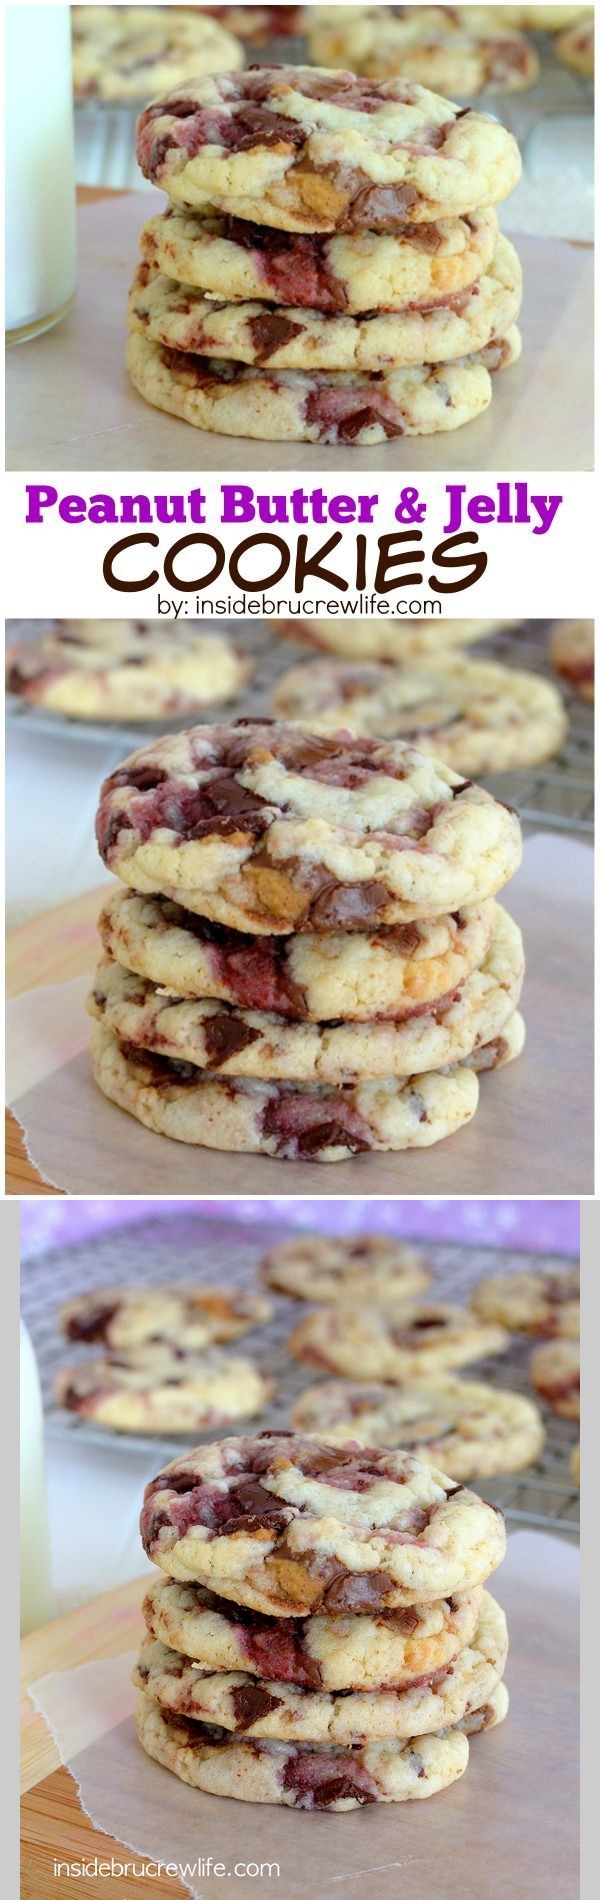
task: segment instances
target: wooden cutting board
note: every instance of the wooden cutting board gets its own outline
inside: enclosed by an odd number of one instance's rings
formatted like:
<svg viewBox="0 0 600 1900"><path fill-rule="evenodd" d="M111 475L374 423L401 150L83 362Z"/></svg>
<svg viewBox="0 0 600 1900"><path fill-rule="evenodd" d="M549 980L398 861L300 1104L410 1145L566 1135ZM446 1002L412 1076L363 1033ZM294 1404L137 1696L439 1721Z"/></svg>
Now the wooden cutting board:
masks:
<svg viewBox="0 0 600 1900"><path fill-rule="evenodd" d="M22 1900L57 1900L58 1881L53 1871L54 1857L74 1861L123 1855L122 1845L95 1829L80 1807L75 1782L66 1768L60 1766L60 1757L47 1727L27 1697L28 1685L50 1671L71 1668L92 1660L113 1657L135 1647L141 1628L139 1607L147 1582L135 1580L86 1605L26 1638L22 1645L22 1745L21 1749L22 1829ZM152 1892L162 1900L189 1900L189 1894L179 1880L167 1875L152 1879ZM107 1900L107 1879L94 1875L77 1880L77 1894ZM128 1876L119 1877L118 1895L147 1893L149 1881Z"/></svg>
<svg viewBox="0 0 600 1900"><path fill-rule="evenodd" d="M581 470L592 464L593 249L549 238L517 237L525 284L521 324L524 354L513 370L495 375L493 404L477 420L445 436L391 441L372 449L333 448L318 444L257 442L204 433L145 404L129 383L125 368L125 315L128 291L138 259L141 224L164 206L163 195L144 191L79 206L77 297L66 321L25 349L12 349L6 368L7 466L13 470L143 469L223 471L318 470L320 476L348 469L350 458L356 473L439 470ZM510 234L510 206L501 207L504 224Z"/></svg>

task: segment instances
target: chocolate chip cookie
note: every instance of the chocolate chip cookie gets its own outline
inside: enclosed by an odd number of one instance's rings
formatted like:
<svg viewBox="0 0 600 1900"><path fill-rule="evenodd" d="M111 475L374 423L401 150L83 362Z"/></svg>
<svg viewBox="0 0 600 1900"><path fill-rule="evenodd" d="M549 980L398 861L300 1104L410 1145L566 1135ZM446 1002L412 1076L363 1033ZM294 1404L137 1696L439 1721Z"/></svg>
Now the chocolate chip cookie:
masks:
<svg viewBox="0 0 600 1900"><path fill-rule="evenodd" d="M448 1377L428 1378L424 1385L415 1384L396 1390L388 1384L368 1384L339 1380L309 1387L296 1403L291 1417L294 1429L322 1434L328 1442L341 1443L357 1438L360 1442L409 1449L425 1463L444 1469L451 1477L462 1481L520 1470L535 1462L544 1446L545 1430L537 1406L522 1395L481 1382Z"/></svg>
<svg viewBox="0 0 600 1900"><path fill-rule="evenodd" d="M121 886L111 891L97 923L105 953L131 971L180 997L214 998L242 1009L269 1010L290 1021L368 1021L374 1018L400 1020L452 993L483 962L493 935L496 914L493 900L441 917L363 933L340 930L269 937L252 935L200 918L163 898L142 896Z"/></svg>
<svg viewBox="0 0 600 1900"><path fill-rule="evenodd" d="M462 1062L476 1047L485 1047L499 1034L518 1003L525 971L521 930L498 904L492 940L480 969L473 972L456 991L398 1022L334 1023L295 1023L272 1012L246 1010L209 1000L180 1000L107 958L98 966L87 1002L88 1013L124 1044L215 1074L254 1079L343 1085L368 1080L414 1077Z"/></svg>
<svg viewBox="0 0 600 1900"><path fill-rule="evenodd" d="M430 1283L431 1273L426 1259L420 1250L382 1235L370 1234L340 1238L299 1234L268 1251L260 1262L260 1277L266 1285L293 1298L324 1304L360 1304L365 1299L381 1306L407 1304Z"/></svg>
<svg viewBox="0 0 600 1900"><path fill-rule="evenodd" d="M364 929L438 916L494 895L519 866L522 839L517 815L484 791L405 743L307 734L283 725L244 721L232 726L215 725L165 737L131 756L103 785L97 819L97 843L106 866L132 888L177 900L187 909L239 929L266 935L306 930Z"/></svg>
<svg viewBox="0 0 600 1900"><path fill-rule="evenodd" d="M333 314L358 314L376 309L405 312L407 308L428 309L466 290L491 267L498 240L498 219L491 207L467 215L383 232L366 230L336 235L288 232L240 218L194 214L172 207L146 221L139 236L143 261L169 278L220 299L255 300Z"/></svg>
<svg viewBox="0 0 600 1900"><path fill-rule="evenodd" d="M468 1759L467 1735L456 1729L445 1735L425 1735L414 1740L375 1742L353 1748L265 1740L246 1742L234 1738L227 1730L186 1717L168 1714L146 1693L139 1696L136 1717L137 1734L146 1752L190 1785L207 1792L252 1803L266 1803L339 1813L379 1802L397 1802L425 1798L452 1784L466 1769Z"/></svg>
<svg viewBox="0 0 600 1900"><path fill-rule="evenodd" d="M60 1329L69 1340L78 1344L106 1346L116 1353L143 1345L169 1342L190 1352L202 1351L208 1346L237 1338L270 1320L273 1308L264 1297L243 1291L229 1292L216 1287L172 1284L161 1286L129 1286L97 1287L62 1306L59 1318Z"/></svg>
<svg viewBox="0 0 600 1900"><path fill-rule="evenodd" d="M507 239L500 236L492 262L477 282L434 306L395 313L377 310L364 315L331 314L293 306L266 309L257 301L230 302L177 282L145 264L139 265L129 297L128 320L130 330L168 348L207 358L229 359L262 369L386 372L391 364L398 369L438 364L469 356L509 333L518 318L521 302L521 271L516 252Z"/></svg>
<svg viewBox="0 0 600 1900"><path fill-rule="evenodd" d="M578 1267L554 1270L492 1275L479 1282L472 1293L470 1305L482 1319L499 1323L511 1331L526 1333L542 1338L579 1338L580 1324L580 1288Z"/></svg>
<svg viewBox="0 0 600 1900"><path fill-rule="evenodd" d="M402 1383L407 1380L435 1378L453 1368L507 1349L510 1335L500 1326L480 1321L466 1309L439 1303L432 1303L408 1312L371 1309L354 1310L338 1307L308 1315L288 1339L288 1349L293 1357L305 1363L352 1378L359 1366L363 1379Z"/></svg>
<svg viewBox="0 0 600 1900"><path fill-rule="evenodd" d="M505 1615L487 1591L483 1591L480 1621L471 1646L465 1647L446 1671L438 1672L434 1681L399 1690L346 1691L336 1694L283 1681L257 1678L239 1672L211 1673L150 1636L143 1643L133 1674L134 1686L148 1693L166 1712L214 1723L235 1734L260 1738L355 1745L382 1739L399 1740L450 1728L486 1704L498 1684L505 1665L508 1643Z"/></svg>
<svg viewBox="0 0 600 1900"><path fill-rule="evenodd" d="M252 439L317 442L332 446L372 447L394 438L450 432L477 418L492 402L492 373L512 366L522 353L519 330L513 325L503 338L494 338L486 347L449 363L371 372L261 370L221 357L196 355L153 342L143 334L131 331L127 345L127 366L132 383L142 397L153 406L207 432Z"/></svg>
<svg viewBox="0 0 600 1900"><path fill-rule="evenodd" d="M405 1693L447 1671L474 1642L482 1619L483 1595L481 1587L444 1599L392 1610L379 1610L370 1570L346 1579L345 1594L354 1598L355 1610L302 1616L268 1615L216 1594L199 1583L181 1583L160 1573L150 1583L141 1608L148 1632L169 1648L198 1663L206 1672L241 1671L246 1679L255 1677L338 1694L351 1690L364 1692L387 1689Z"/></svg>
<svg viewBox="0 0 600 1900"><path fill-rule="evenodd" d="M148 1129L184 1143L236 1153L249 1152L285 1159L332 1163L369 1151L390 1152L427 1147L460 1130L476 1112L479 1089L472 1057L447 1074L436 1073L404 1079L385 1078L337 1088L323 1084L271 1082L203 1074L195 1066L123 1044L100 1022L93 1029L91 1049L92 1070L99 1089L114 1103L131 1114Z"/></svg>
<svg viewBox="0 0 600 1900"><path fill-rule="evenodd" d="M122 1432L170 1434L212 1430L261 1412L272 1399L276 1383L247 1359L223 1353L216 1346L203 1353L193 1353L164 1341L109 1354L104 1358L62 1370L56 1381L55 1396L60 1406L103 1427Z"/></svg>
<svg viewBox="0 0 600 1900"><path fill-rule="evenodd" d="M358 1574L361 1609L393 1609L423 1603L484 1582L504 1556L505 1533L502 1515L474 1494L406 1453L333 1446L291 1433L266 1432L257 1437L230 1438L196 1450L166 1467L146 1486L140 1524L143 1546L152 1563L180 1581L198 1581L249 1607L284 1616L321 1612L332 1614L356 1608L354 1588Z"/></svg>
<svg viewBox="0 0 600 1900"><path fill-rule="evenodd" d="M494 663L467 660L461 655L434 655L393 667L379 662L348 663L323 658L294 668L279 679L271 700L276 716L307 727L312 732L335 732L343 728L357 735L404 740L465 774L475 776L539 763L558 753L569 726L562 697L552 683L535 674Z"/></svg>
<svg viewBox="0 0 600 1900"><path fill-rule="evenodd" d="M78 621L62 623L54 630L9 647L6 659L6 689L28 702L72 719L134 723L196 714L205 707L234 698L251 676L252 661L202 623L181 628L149 621Z"/></svg>
<svg viewBox="0 0 600 1900"><path fill-rule="evenodd" d="M207 207L277 228L310 232L384 230L468 213L501 201L519 180L520 158L515 139L498 121L460 107L400 77L378 82L356 78L353 73L285 66L228 73L183 85L145 109L137 125L137 159L143 174L176 204L203 211Z"/></svg>

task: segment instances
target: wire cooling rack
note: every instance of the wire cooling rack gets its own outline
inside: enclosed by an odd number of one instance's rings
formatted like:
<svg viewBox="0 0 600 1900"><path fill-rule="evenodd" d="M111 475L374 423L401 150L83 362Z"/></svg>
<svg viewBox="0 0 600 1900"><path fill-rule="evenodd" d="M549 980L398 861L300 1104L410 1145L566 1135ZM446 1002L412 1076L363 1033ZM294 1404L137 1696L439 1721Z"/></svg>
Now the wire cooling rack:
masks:
<svg viewBox="0 0 600 1900"><path fill-rule="evenodd" d="M518 769L483 780L498 797L518 807L523 824L536 829L547 828L588 835L593 832L594 808L594 709L562 686L568 704L569 728L560 755L537 767ZM232 642L252 655L255 662L254 676L239 698L220 711L213 710L213 718L257 717L269 713L272 689L281 675L300 660L310 661L310 652L276 636L267 622L239 620L217 623ZM11 728L61 740L88 741L95 745L118 739L125 755L155 734L178 729L182 719L135 727L97 725L47 714L12 695L7 696L7 719ZM548 656L550 620L526 620L512 623L491 638L465 650L465 656L498 659L511 666L534 672L561 687ZM46 622L8 621L7 638L11 644L46 630Z"/></svg>
<svg viewBox="0 0 600 1900"><path fill-rule="evenodd" d="M22 1313L30 1331L40 1370L48 1430L54 1437L81 1437L88 1443L141 1448L161 1463L191 1440L110 1434L55 1407L52 1384L61 1365L88 1362L100 1349L76 1349L62 1339L57 1326L59 1307L80 1292L117 1284L155 1285L172 1280L188 1280L225 1289L256 1288L258 1263L264 1250L291 1235L288 1226L211 1217L202 1211L165 1220L155 1216L130 1228L52 1252L22 1266ZM577 1536L579 1523L579 1493L570 1474L569 1456L580 1432L544 1407L547 1439L542 1457L525 1472L472 1485L503 1510L509 1523ZM309 1369L289 1359L284 1341L306 1309L303 1304L273 1294L275 1312L272 1322L231 1348L249 1354L278 1380L277 1397L256 1423L257 1430L289 1426L289 1413L301 1391L317 1381ZM563 1258L445 1243L426 1247L436 1276L431 1296L463 1304L477 1281L491 1273L562 1268ZM527 1369L532 1340L513 1340L507 1354L466 1367L466 1375L531 1395Z"/></svg>

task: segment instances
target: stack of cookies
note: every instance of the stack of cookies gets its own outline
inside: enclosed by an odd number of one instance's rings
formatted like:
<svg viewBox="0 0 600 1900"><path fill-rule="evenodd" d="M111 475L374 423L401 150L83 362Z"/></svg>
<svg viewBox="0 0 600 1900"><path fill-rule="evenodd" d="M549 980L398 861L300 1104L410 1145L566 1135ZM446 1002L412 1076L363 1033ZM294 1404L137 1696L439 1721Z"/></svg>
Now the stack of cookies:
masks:
<svg viewBox="0 0 600 1900"><path fill-rule="evenodd" d="M467 1490L406 1454L329 1445L293 1434L264 1433L258 1437L231 1438L197 1450L163 1470L146 1488L140 1526L145 1551L162 1573L146 1594L143 1610L147 1631L135 1671L138 1734L147 1753L193 1787L226 1797L337 1813L376 1803L424 1799L460 1778L469 1763L468 1735L503 1720L509 1700L502 1680L508 1646L502 1609L482 1586L505 1554L505 1531L501 1514Z"/></svg>
<svg viewBox="0 0 600 1900"><path fill-rule="evenodd" d="M276 1382L248 1358L223 1351L222 1344L238 1338L271 1319L271 1306L263 1297L244 1293L225 1293L220 1289L171 1284L161 1287L109 1287L82 1294L62 1309L59 1326L69 1342L102 1350L104 1355L60 1370L54 1392L59 1405L95 1425L115 1431L169 1436L217 1429L261 1413L273 1397Z"/></svg>
<svg viewBox="0 0 600 1900"><path fill-rule="evenodd" d="M136 390L154 406L206 430L233 436L370 446L392 438L452 431L482 413L492 399L492 373L518 358L521 273L515 250L499 232L495 207L519 180L520 158L515 139L499 122L401 78L382 81L319 68L290 66L232 72L187 83L150 105L137 122L137 156L143 175L169 195L170 207L143 226L142 259L129 299L128 368Z"/></svg>
<svg viewBox="0 0 600 1900"><path fill-rule="evenodd" d="M90 998L94 1074L103 1093L151 1129L186 1143L302 1160L337 1161L370 1149L395 1150L429 1146L469 1122L478 1105L478 1074L519 1054L525 1032L517 1009L524 968L521 933L494 897L520 863L521 839L517 816L486 791L405 744L306 734L285 725L244 720L171 735L134 754L104 784L96 823L103 860L127 888L112 892L99 919L104 952Z"/></svg>

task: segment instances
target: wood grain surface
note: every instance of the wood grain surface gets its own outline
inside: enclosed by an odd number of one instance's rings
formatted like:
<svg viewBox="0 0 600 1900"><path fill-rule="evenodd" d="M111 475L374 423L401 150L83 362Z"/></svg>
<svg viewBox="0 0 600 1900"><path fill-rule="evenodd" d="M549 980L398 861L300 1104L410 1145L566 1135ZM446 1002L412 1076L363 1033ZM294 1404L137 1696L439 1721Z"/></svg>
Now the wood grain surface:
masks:
<svg viewBox="0 0 600 1900"><path fill-rule="evenodd" d="M25 1639L22 1645L22 1738L21 1761L22 1812L22 1900L56 1900L59 1883L52 1867L55 1858L74 1862L123 1856L122 1845L95 1829L80 1807L76 1786L68 1770L60 1765L60 1756L45 1724L27 1696L28 1685L44 1674L97 1659L113 1657L135 1647L141 1625L139 1606L147 1581L133 1581L60 1619ZM98 1900L109 1892L127 1895L148 1891L148 1879L119 1875L119 1885L93 1874L77 1879L77 1893ZM190 1900L179 1879L166 1875L151 1879L151 1891L162 1900Z"/></svg>

